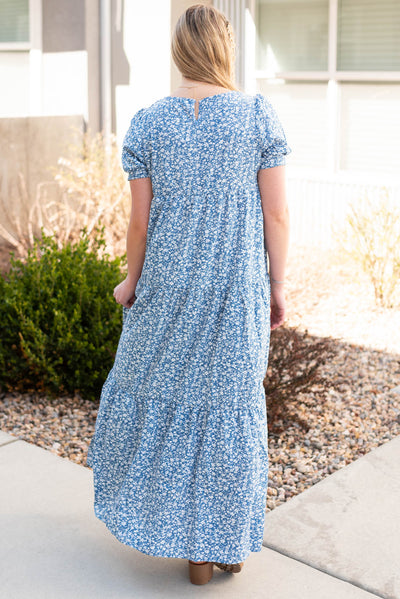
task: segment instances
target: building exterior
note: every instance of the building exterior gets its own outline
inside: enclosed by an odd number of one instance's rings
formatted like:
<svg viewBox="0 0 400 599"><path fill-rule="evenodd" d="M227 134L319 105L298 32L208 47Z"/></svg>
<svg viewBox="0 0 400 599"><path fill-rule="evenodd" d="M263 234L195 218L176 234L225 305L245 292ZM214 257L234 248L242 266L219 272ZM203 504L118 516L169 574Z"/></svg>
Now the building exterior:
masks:
<svg viewBox="0 0 400 599"><path fill-rule="evenodd" d="M237 42L236 76L238 85L249 94L260 91L269 97L283 122L292 154L287 158L288 192L292 215L292 230L296 242L330 244L330 222L343 218L347 203L362 193L366 185L369 194L376 194L384 185L400 200L400 2L396 0L214 0L213 4L225 13L234 26ZM170 57L171 32L179 15L194 2L184 0L0 0L0 121L5 118L80 117L92 131L115 132L120 142L135 111L170 93L179 84L180 76Z"/></svg>

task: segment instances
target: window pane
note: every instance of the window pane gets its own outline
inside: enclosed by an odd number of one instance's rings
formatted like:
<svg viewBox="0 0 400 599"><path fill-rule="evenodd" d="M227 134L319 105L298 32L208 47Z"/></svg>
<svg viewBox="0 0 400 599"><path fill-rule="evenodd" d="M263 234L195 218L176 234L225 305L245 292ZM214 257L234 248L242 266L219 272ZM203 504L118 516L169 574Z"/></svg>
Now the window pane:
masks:
<svg viewBox="0 0 400 599"><path fill-rule="evenodd" d="M282 71L326 71L328 67L328 34L329 0L257 0L256 15L257 44L256 49L256 68L261 70Z"/></svg>
<svg viewBox="0 0 400 599"><path fill-rule="evenodd" d="M0 0L0 42L29 42L29 0Z"/></svg>
<svg viewBox="0 0 400 599"><path fill-rule="evenodd" d="M363 71L373 71L400 70L400 0L339 0L338 7L338 70Z"/></svg>

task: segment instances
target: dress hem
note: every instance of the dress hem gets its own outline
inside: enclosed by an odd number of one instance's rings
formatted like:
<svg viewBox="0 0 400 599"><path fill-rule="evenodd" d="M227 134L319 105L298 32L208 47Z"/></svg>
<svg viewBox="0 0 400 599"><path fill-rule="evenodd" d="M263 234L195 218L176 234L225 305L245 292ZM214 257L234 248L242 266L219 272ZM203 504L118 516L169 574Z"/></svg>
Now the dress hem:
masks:
<svg viewBox="0 0 400 599"><path fill-rule="evenodd" d="M126 546L128 546L148 556L191 560L196 561L209 561L223 563L239 563L244 561L249 557L251 553L260 553L263 547L262 543L257 548L251 549L241 556L232 560L228 561L224 558L219 557L214 554L212 557L208 556L192 554L185 552L179 551L171 553L153 551L125 539L112 529L108 524L105 518L102 518L95 508L95 515L106 527L109 532L120 542Z"/></svg>

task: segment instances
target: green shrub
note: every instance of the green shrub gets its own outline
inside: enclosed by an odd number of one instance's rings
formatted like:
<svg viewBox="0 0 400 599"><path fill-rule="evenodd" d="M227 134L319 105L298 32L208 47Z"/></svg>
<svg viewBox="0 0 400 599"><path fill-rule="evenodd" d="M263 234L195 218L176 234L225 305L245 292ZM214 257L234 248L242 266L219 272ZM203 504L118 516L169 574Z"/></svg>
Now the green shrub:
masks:
<svg viewBox="0 0 400 599"><path fill-rule="evenodd" d="M98 230L97 241L90 243L85 228L77 241L66 243L60 250L54 237L44 235L36 239L25 260L17 259L12 253L10 270L4 278L0 277L1 302L0 307L0 383L9 389L42 391L54 396L61 393L78 393L92 399L98 396L108 372L112 365L121 329L122 316L121 306L116 303L112 294L113 289L120 281L126 257L111 259L105 251L104 227Z"/></svg>

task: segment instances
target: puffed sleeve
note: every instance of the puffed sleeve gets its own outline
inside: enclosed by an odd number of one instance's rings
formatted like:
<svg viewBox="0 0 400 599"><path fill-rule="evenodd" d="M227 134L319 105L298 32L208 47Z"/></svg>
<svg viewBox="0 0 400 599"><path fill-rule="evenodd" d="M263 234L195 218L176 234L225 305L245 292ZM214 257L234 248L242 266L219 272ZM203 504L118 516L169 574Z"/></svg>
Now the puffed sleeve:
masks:
<svg viewBox="0 0 400 599"><path fill-rule="evenodd" d="M269 168L286 164L286 157L292 150L288 145L282 125L274 108L267 98L262 93L256 94L257 104L257 113L260 136L260 146L261 152L260 156L259 169Z"/></svg>
<svg viewBox="0 0 400 599"><path fill-rule="evenodd" d="M136 112L131 120L130 126L123 140L122 153L122 165L123 169L128 175L128 180L140 178L150 177L150 163L149 150L144 119L146 109L142 108Z"/></svg>

